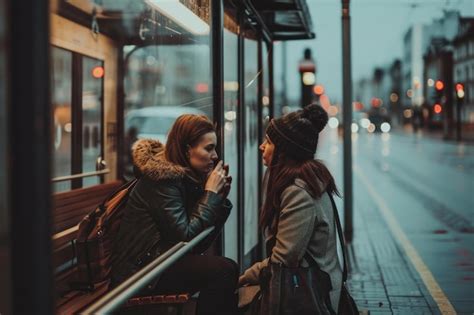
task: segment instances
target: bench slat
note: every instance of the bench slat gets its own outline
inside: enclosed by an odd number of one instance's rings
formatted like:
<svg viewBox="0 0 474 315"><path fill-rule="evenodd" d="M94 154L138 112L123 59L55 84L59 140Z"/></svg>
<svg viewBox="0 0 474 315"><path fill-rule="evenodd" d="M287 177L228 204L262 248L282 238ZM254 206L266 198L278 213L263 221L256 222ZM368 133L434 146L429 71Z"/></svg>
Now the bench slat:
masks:
<svg viewBox="0 0 474 315"><path fill-rule="evenodd" d="M56 312L56 314L62 315L62 314L66 315L75 314L89 305L106 293L108 289L108 282L106 282L97 287L96 291L90 292L86 292L74 291L72 296L68 297L66 301L58 301Z"/></svg>
<svg viewBox="0 0 474 315"><path fill-rule="evenodd" d="M59 233L65 230L73 227L80 222L84 216L91 212L98 205L110 194L123 184L121 181L113 181L113 182L75 190L54 194L53 199L53 233Z"/></svg>

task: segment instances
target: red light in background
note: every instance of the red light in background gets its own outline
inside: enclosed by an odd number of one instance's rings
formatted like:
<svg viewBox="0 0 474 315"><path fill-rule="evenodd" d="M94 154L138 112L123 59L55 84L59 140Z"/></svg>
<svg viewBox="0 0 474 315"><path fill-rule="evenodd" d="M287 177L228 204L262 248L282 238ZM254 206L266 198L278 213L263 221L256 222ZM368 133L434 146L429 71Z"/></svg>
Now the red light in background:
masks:
<svg viewBox="0 0 474 315"><path fill-rule="evenodd" d="M439 91L444 89L444 84L441 80L437 80L435 84L435 88Z"/></svg>
<svg viewBox="0 0 474 315"><path fill-rule="evenodd" d="M323 108L327 111L329 108L330 105L331 107L330 101L327 95L326 94L322 94L320 97L320 102Z"/></svg>
<svg viewBox="0 0 474 315"><path fill-rule="evenodd" d="M324 92L324 87L321 85L316 85L315 87L314 85L313 92L317 95L322 95Z"/></svg>
<svg viewBox="0 0 474 315"><path fill-rule="evenodd" d="M436 114L440 114L442 111L442 106L439 104L435 104L434 107L434 111Z"/></svg>
<svg viewBox="0 0 474 315"><path fill-rule="evenodd" d="M209 91L208 84L206 83L197 83L195 87L195 91L199 93L205 93Z"/></svg>
<svg viewBox="0 0 474 315"><path fill-rule="evenodd" d="M356 111L360 111L364 109L364 105L360 102L357 102L357 101L353 103L354 108Z"/></svg>
<svg viewBox="0 0 474 315"><path fill-rule="evenodd" d="M381 106L381 99L374 97L371 100L371 104L373 107L377 107Z"/></svg>
<svg viewBox="0 0 474 315"><path fill-rule="evenodd" d="M105 72L103 67L101 66L97 66L92 69L92 75L93 77L98 79L103 77Z"/></svg>
<svg viewBox="0 0 474 315"><path fill-rule="evenodd" d="M456 91L464 90L464 88L463 84L459 83L457 83L456 86Z"/></svg>

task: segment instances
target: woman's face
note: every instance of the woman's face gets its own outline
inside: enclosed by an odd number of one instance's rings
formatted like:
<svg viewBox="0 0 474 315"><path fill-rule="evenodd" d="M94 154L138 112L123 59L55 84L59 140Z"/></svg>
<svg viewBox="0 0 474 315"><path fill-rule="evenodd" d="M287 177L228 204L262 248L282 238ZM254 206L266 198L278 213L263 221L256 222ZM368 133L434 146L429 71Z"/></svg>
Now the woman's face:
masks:
<svg viewBox="0 0 474 315"><path fill-rule="evenodd" d="M198 143L194 146L188 148L188 156L191 167L196 171L204 175L208 174L214 167L214 163L218 157L215 149L217 141L217 137L215 132L210 132L203 135L199 138Z"/></svg>
<svg viewBox="0 0 474 315"><path fill-rule="evenodd" d="M259 147L259 148L262 152L262 154L263 164L268 167L269 166L271 165L272 157L273 159L273 154L275 147L275 146L271 141L268 136L265 136L265 140L264 141Z"/></svg>

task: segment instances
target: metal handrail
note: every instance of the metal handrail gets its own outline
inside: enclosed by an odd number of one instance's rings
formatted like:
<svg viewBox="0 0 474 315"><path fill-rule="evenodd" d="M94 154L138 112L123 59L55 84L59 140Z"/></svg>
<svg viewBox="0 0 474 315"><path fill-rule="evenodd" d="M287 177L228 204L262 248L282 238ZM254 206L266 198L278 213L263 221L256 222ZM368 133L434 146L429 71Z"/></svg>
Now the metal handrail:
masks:
<svg viewBox="0 0 474 315"><path fill-rule="evenodd" d="M89 177L94 176L102 175L110 173L110 169L103 169L105 170L90 172L77 174L64 176L58 177L56 177L51 180L53 183L76 179L81 178Z"/></svg>
<svg viewBox="0 0 474 315"><path fill-rule="evenodd" d="M125 302L129 298L162 273L212 232L216 227L209 227L198 235L188 242L180 242L158 257L156 259L109 292L93 304L80 313L83 314L108 314Z"/></svg>

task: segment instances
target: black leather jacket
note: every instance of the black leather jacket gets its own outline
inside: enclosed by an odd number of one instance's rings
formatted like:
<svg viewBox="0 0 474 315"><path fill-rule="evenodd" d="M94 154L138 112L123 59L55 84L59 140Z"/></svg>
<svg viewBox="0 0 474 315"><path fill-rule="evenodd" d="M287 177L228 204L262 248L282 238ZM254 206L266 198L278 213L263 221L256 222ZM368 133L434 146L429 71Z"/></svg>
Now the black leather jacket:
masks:
<svg viewBox="0 0 474 315"><path fill-rule="evenodd" d="M162 145L158 141L148 140L141 140L134 145L133 151L135 165L139 170L142 176L130 195L120 224L120 228L113 247L112 280L112 286L120 283L163 252L180 241L189 241L205 229L211 226L216 226L215 231L196 248L194 252L202 252L208 247L219 233L230 212L232 205L228 200L215 193L208 191L204 191L202 185L187 174L187 170L164 160Z"/></svg>

